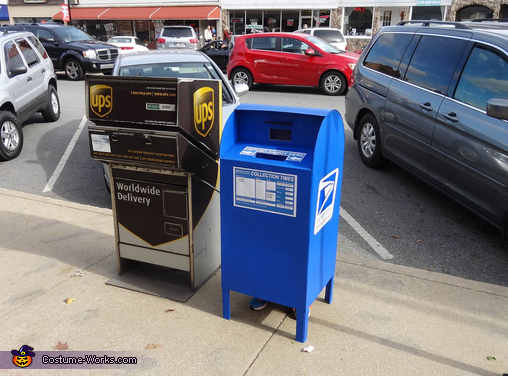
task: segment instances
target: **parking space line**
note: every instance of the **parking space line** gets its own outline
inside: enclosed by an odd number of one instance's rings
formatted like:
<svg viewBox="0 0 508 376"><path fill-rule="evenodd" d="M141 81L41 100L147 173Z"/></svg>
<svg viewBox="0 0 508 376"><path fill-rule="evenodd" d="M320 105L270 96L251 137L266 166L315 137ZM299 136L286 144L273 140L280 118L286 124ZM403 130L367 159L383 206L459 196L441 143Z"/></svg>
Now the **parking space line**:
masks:
<svg viewBox="0 0 508 376"><path fill-rule="evenodd" d="M46 185L42 192L47 192L52 191L53 187L55 183L58 179L79 137L79 136L87 121L86 116L84 116L79 126L69 144L60 161L52 175Z"/></svg>
<svg viewBox="0 0 508 376"><path fill-rule="evenodd" d="M358 222L341 207L340 210L340 216L362 237L379 256L383 259L392 259L394 256L387 251L384 247L369 234Z"/></svg>

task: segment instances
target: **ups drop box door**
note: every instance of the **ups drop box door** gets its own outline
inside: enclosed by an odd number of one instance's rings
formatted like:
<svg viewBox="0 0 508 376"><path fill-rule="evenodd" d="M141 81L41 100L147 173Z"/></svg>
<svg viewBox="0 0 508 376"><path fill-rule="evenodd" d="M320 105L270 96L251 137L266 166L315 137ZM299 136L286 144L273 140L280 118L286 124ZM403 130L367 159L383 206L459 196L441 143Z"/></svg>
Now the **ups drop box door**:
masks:
<svg viewBox="0 0 508 376"><path fill-rule="evenodd" d="M163 176L162 182L160 176L155 181L139 179L139 173L135 174L131 172L114 169L114 189L120 253L121 257L143 261L152 258L170 260L161 263L173 268L186 271L190 271L189 257L190 253L189 234L189 227L190 219L187 180L186 176Z"/></svg>

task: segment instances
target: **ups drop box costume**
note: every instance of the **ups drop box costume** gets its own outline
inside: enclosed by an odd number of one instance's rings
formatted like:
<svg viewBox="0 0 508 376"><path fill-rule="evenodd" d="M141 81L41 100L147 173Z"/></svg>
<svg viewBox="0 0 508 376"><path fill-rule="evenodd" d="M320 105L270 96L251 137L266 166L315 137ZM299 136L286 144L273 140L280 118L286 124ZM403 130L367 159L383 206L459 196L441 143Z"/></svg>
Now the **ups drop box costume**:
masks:
<svg viewBox="0 0 508 376"><path fill-rule="evenodd" d="M87 118L95 124L89 126L89 141L92 158L108 163L111 180L111 192L114 217L118 272L122 275L129 259L171 268L189 273L190 289L196 290L220 265L219 165L219 146L221 134L221 83L217 80L183 80L168 78L127 77L109 76L87 76L86 87L86 106Z"/></svg>

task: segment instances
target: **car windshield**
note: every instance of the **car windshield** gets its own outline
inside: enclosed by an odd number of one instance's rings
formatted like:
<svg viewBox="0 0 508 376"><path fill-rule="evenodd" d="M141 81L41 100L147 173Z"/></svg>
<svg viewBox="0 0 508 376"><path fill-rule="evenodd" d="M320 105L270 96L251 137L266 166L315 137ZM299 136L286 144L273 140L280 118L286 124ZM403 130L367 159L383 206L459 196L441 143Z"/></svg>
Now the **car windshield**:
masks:
<svg viewBox="0 0 508 376"><path fill-rule="evenodd" d="M341 50L321 39L313 36L309 36L305 38L327 53L336 54L343 53L345 52Z"/></svg>
<svg viewBox="0 0 508 376"><path fill-rule="evenodd" d="M91 36L79 29L72 27L63 27L61 28L55 28L54 30L57 35L66 42L85 41L92 41L94 40Z"/></svg>
<svg viewBox="0 0 508 376"><path fill-rule="evenodd" d="M344 38L341 32L337 30L323 29L318 29L314 31L314 36L318 37L330 43L344 42Z"/></svg>
<svg viewBox="0 0 508 376"><path fill-rule="evenodd" d="M163 63L154 64L150 63L121 67L119 75L122 76L159 77L193 78L198 79L220 79L220 77L214 69L212 65L207 63L191 62L169 62Z"/></svg>
<svg viewBox="0 0 508 376"><path fill-rule="evenodd" d="M149 63L120 67L119 72L120 76L154 77L184 78L199 79L216 79L221 80L223 88L223 101L229 103L233 102L233 98L229 92L224 88L225 84L220 73L214 68L212 64L205 62L166 62L157 64Z"/></svg>
<svg viewBox="0 0 508 376"><path fill-rule="evenodd" d="M190 28L164 28L162 31L162 36L169 37L193 37L192 32Z"/></svg>

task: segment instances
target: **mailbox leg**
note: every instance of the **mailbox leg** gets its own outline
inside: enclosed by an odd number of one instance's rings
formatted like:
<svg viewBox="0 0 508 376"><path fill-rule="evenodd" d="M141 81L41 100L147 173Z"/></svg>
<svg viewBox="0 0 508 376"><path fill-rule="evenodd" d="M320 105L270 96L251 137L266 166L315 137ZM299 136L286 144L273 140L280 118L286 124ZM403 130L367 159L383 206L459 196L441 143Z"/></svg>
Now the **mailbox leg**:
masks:
<svg viewBox="0 0 508 376"><path fill-rule="evenodd" d="M222 287L222 291L223 309L223 318L229 320L231 316L230 309L230 292L228 288Z"/></svg>
<svg viewBox="0 0 508 376"><path fill-rule="evenodd" d="M334 277L334 274L329 281L326 286L325 296L325 300L329 303L327 304L331 304L333 296Z"/></svg>
<svg viewBox="0 0 508 376"><path fill-rule="evenodd" d="M307 336L308 326L309 306L305 306L307 307L300 307L296 309L297 313L296 334L296 340L303 343L306 342ZM305 314L300 314L303 313Z"/></svg>

